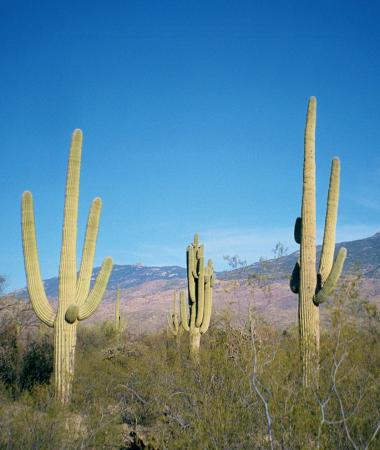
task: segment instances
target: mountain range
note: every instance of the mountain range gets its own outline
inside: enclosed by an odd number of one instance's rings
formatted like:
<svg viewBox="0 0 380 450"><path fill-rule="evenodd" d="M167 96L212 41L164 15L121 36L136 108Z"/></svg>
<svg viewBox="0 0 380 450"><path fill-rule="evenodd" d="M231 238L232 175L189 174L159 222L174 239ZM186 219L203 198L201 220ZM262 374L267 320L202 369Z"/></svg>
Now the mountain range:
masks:
<svg viewBox="0 0 380 450"><path fill-rule="evenodd" d="M179 266L145 266L141 264L135 265L114 265L112 273L107 287L107 291L114 291L118 288L123 289L134 288L147 282L164 281L166 286L175 285L179 280L186 280L186 269ZM358 267L365 278L371 278L380 279L380 232L370 237L358 240L338 243L336 247L336 252L341 247L346 247L348 252L344 270L348 271L354 266ZM243 265L235 269L216 273L217 279L222 280L241 279L255 273L268 275L271 282L282 280L291 273L300 253L296 251L291 254L270 260L262 260L249 265ZM56 298L58 294L58 278L54 277L44 281L45 290L48 297ZM26 295L26 287L16 293L20 297ZM93 272L92 281L94 281L100 269L98 266ZM321 246L317 246L317 259L319 259L321 251Z"/></svg>
<svg viewBox="0 0 380 450"><path fill-rule="evenodd" d="M253 303L257 313L276 326L284 328L296 323L298 299L289 289L289 277L299 256L299 251L273 260L262 260L250 265L242 265L233 270L216 273L217 282L214 288L213 313L214 320L218 320L218 314L231 314L240 324L246 320L248 305ZM167 314L171 308L173 296L178 296L178 291L187 289L186 269L178 266L146 267L141 264L135 265L115 265L112 272L103 301L89 321L113 320L116 288L120 287L121 307L128 316L128 330L132 333L144 333L165 328ZM348 271L355 267L359 267L362 274L361 294L376 303L380 304L380 232L370 237L337 244L336 249L342 246L347 247L348 255L344 270ZM58 291L58 278L51 278L44 281L46 294L56 306ZM258 283L247 283L251 276L253 280L255 275L265 275L266 289ZM28 298L27 289L25 288L16 292L18 298ZM95 267L93 274L93 282L100 269ZM318 256L321 249L318 246Z"/></svg>

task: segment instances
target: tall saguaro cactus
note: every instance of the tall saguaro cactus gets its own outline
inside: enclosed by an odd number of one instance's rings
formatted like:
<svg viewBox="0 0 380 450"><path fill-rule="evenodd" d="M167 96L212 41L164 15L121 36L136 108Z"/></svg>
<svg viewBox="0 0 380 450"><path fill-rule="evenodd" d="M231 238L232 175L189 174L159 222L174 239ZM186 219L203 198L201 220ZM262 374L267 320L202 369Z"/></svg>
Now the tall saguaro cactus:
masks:
<svg viewBox="0 0 380 450"><path fill-rule="evenodd" d="M75 130L72 137L67 176L59 276L58 308L55 312L47 299L40 273L36 239L32 192L24 192L22 199L22 231L24 259L29 295L35 312L39 319L47 325L54 328L54 373L56 397L63 404L67 404L70 400L74 373L75 353L78 321L84 320L94 313L102 299L112 268L112 258L106 257L94 285L90 292L90 286L101 207L101 198L94 198L88 219L79 275L77 279L76 255L77 223L80 173L82 145L82 130Z"/></svg>
<svg viewBox="0 0 380 450"><path fill-rule="evenodd" d="M303 383L305 387L318 385L319 351L319 304L326 300L333 290L342 271L347 252L345 248L341 248L334 263L335 240L338 206L340 174L340 163L338 158L333 158L331 170L322 250L318 272L316 268L316 191L315 156L316 97L311 97L308 105L304 144L303 188L301 217L296 219L294 235L296 242L300 244L300 258L294 268L290 283L291 290L299 296L298 318L299 322L300 349L303 374Z"/></svg>
<svg viewBox="0 0 380 450"><path fill-rule="evenodd" d="M190 335L190 354L193 360L198 360L201 335L207 331L210 323L212 307L212 298L213 288L215 280L212 260L209 258L207 266L204 266L204 249L203 245L199 246L199 239L197 234L195 234L193 243L187 247L187 268L188 290L188 304L190 315L188 320L185 296L181 291L181 325L185 331L188 331Z"/></svg>

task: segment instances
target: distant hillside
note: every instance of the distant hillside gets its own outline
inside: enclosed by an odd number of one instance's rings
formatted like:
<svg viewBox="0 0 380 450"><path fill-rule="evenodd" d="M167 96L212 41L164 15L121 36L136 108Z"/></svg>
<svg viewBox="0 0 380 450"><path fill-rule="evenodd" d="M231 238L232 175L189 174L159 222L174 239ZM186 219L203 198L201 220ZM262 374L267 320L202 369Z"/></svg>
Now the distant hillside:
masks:
<svg viewBox="0 0 380 450"><path fill-rule="evenodd" d="M178 266L151 267L140 265L115 265L113 269L107 289L109 292L115 290L118 286L122 289L137 287L147 282L158 281L173 281L173 285L186 278L186 269ZM336 250L343 246L347 248L348 252L348 256L345 265L345 271L349 270L354 264L358 264L365 278L380 278L380 232L368 238L347 242L343 242L336 245ZM244 278L253 273L263 273L268 274L273 281L281 280L290 275L299 255L298 251L289 255L273 260L258 262L235 270L220 272L217 273L217 278L221 280L238 279ZM44 281L45 289L48 297L57 297L58 291L58 278L54 277ZM27 289L23 289L17 292L17 296L25 296ZM100 268L98 267L94 269L92 280L94 280ZM317 258L320 257L321 246L317 247Z"/></svg>
<svg viewBox="0 0 380 450"><path fill-rule="evenodd" d="M344 268L345 271L350 270L354 265L358 265L364 277L369 278L380 278L380 233L377 233L370 237L358 240L338 243L335 249L335 254L340 247L346 247L348 252ZM290 275L296 262L299 257L299 250L289 255L273 260L265 260L240 268L230 271L223 272L218 274L219 278L224 279L238 279L243 276L247 276L253 273L269 274L273 280L283 279L285 275ZM317 260L319 260L321 252L321 246L317 246Z"/></svg>
<svg viewBox="0 0 380 450"><path fill-rule="evenodd" d="M146 267L142 265L114 265L110 279L106 290L116 290L118 286L121 289L126 289L138 286L148 281L181 279L186 278L186 269L178 266L150 267ZM57 297L58 293L58 277L54 277L43 281L47 297ZM96 277L101 267L96 267L93 272L92 279L92 285ZM16 296L20 297L26 295L26 288L18 291Z"/></svg>

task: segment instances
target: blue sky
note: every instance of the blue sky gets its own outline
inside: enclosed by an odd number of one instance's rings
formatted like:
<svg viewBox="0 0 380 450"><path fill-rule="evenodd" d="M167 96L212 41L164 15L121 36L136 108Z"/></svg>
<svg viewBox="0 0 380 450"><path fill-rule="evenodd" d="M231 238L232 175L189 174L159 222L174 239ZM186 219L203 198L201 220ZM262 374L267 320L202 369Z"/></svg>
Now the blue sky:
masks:
<svg viewBox="0 0 380 450"><path fill-rule="evenodd" d="M0 95L1 177L0 272L8 278L8 289L25 286L20 229L20 200L23 190L33 191L38 241L43 278L55 276L58 271L67 158L72 129L82 127L84 134L80 200L78 252L80 256L85 224L92 197L101 196L104 201L96 255L96 266L109 254L118 265L142 262L147 265L185 264L185 248L198 230L208 255L214 259L217 269L226 268L223 255L238 254L249 262L268 256L278 240L294 251L297 247L292 238L293 223L300 209L305 112L309 95L317 96L317 198L319 235L322 231L331 157L339 155L342 164L341 195L337 240L360 239L380 230L380 26L380 4L376 1L192 1L101 1L54 2L0 1L1 90Z"/></svg>

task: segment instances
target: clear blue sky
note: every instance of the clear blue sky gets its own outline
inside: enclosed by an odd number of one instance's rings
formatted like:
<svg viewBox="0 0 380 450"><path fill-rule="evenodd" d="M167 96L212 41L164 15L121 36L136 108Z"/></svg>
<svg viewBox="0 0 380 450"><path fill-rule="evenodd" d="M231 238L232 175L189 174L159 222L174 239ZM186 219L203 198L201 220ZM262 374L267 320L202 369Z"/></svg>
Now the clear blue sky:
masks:
<svg viewBox="0 0 380 450"><path fill-rule="evenodd" d="M23 190L33 191L41 266L43 278L55 276L58 271L67 158L72 129L84 129L78 250L79 255L91 198L100 195L104 202L96 255L96 265L109 254L118 265L142 262L147 265L185 264L185 248L197 230L218 270L226 267L222 256L236 254L250 262L269 255L278 240L295 251L292 235L294 221L300 210L304 121L308 96L315 95L318 101L317 140L317 198L319 235L322 231L331 157L341 157L342 171L338 240L360 239L380 230L380 2L376 1L167 1L0 1L0 121L1 171L0 272L8 278L9 289L25 286L20 229L20 200Z"/></svg>

